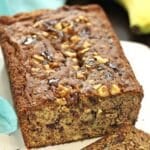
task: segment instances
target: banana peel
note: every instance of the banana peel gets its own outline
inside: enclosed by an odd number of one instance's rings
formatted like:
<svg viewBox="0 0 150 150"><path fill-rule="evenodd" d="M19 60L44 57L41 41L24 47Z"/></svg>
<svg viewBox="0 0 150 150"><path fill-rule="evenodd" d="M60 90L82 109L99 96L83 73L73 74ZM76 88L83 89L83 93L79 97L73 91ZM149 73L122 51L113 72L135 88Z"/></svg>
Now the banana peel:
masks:
<svg viewBox="0 0 150 150"><path fill-rule="evenodd" d="M129 18L130 26L132 31L137 34L150 34L150 0L115 0L120 4L127 10Z"/></svg>

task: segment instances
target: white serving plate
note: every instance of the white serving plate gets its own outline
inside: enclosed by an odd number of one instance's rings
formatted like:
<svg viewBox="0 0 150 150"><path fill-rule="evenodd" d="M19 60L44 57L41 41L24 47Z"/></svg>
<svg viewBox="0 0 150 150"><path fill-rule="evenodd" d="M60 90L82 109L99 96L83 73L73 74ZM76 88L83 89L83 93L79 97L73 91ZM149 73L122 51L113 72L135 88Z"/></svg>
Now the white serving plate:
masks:
<svg viewBox="0 0 150 150"><path fill-rule="evenodd" d="M142 86L143 86L144 92L144 98L142 102L142 106L140 110L140 115L139 113L137 124L136 122L136 127L150 133L150 121L149 117L150 113L150 74L149 68L150 62L150 48L144 45L132 42L128 42L122 41L121 44L128 59L131 65L132 66L137 78ZM0 150L15 150L19 149L20 150L24 150L26 149L19 129L16 132L10 135L0 135ZM0 51L0 96L2 96L7 99L12 103L12 99L10 90L9 86L8 77L6 71L5 64L4 66L4 61L1 50ZM64 144L55 146L50 146L43 148L37 149L40 150L79 150L83 147L97 140L99 138L95 138L93 139L80 141L78 142L73 142L68 144Z"/></svg>

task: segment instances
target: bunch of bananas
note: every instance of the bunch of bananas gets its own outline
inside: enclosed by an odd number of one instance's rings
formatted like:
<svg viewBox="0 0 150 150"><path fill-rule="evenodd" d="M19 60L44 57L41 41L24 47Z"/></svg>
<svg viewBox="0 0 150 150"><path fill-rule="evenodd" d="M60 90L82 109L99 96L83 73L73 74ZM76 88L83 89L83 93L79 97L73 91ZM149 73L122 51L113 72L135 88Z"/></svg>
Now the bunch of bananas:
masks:
<svg viewBox="0 0 150 150"><path fill-rule="evenodd" d="M150 34L150 0L115 0L120 4L127 10L129 18L130 26L132 30L133 31L138 34Z"/></svg>

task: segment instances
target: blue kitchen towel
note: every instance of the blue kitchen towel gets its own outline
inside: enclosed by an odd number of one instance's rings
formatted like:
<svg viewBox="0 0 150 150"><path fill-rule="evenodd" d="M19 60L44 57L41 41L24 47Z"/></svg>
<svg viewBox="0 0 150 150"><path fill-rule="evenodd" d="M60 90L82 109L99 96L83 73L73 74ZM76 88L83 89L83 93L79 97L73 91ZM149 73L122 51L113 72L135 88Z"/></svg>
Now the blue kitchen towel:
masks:
<svg viewBox="0 0 150 150"><path fill-rule="evenodd" d="M8 134L13 132L17 130L18 121L16 120L18 120L15 112L13 108L10 103L6 100L4 98L0 97L0 134Z"/></svg>
<svg viewBox="0 0 150 150"><path fill-rule="evenodd" d="M0 0L0 15L12 15L17 13L24 12L32 11L38 9L45 9L43 8L51 9L55 9L64 5L65 1L66 0Z"/></svg>

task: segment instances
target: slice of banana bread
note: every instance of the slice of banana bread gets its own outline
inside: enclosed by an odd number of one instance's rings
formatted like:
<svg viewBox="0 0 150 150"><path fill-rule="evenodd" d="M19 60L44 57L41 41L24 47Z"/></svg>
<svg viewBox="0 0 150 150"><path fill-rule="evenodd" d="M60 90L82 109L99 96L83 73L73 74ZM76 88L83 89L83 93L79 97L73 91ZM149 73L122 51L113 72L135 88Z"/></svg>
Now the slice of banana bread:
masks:
<svg viewBox="0 0 150 150"><path fill-rule="evenodd" d="M104 134L112 130L113 128L127 120L134 124L137 118L143 93L142 89L135 77L130 65L125 56L117 38L109 22L102 9L96 5L90 5L86 6L66 6L56 10L41 10L30 13L20 14L10 17L0 17L0 42L3 50L10 79L13 97L16 107L25 143L28 147L36 147L45 146L51 144L58 144L88 138L96 137Z"/></svg>
<svg viewBox="0 0 150 150"><path fill-rule="evenodd" d="M144 132L130 125L122 125L121 127L116 130L117 131L109 135L106 135L101 139L82 149L83 150L150 150L150 134Z"/></svg>

